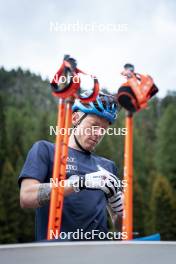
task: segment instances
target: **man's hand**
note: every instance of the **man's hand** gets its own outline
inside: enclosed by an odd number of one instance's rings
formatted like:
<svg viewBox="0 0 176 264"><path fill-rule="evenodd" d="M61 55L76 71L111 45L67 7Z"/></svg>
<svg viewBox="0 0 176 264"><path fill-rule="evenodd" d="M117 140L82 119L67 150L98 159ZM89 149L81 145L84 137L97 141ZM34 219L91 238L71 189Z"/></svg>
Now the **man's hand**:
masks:
<svg viewBox="0 0 176 264"><path fill-rule="evenodd" d="M74 175L69 178L72 183L75 190L76 191L85 190L83 189L90 190L102 190L108 198L115 196L116 196L117 193L119 189L119 183L117 177L109 172L105 170L101 169L101 170L81 176Z"/></svg>

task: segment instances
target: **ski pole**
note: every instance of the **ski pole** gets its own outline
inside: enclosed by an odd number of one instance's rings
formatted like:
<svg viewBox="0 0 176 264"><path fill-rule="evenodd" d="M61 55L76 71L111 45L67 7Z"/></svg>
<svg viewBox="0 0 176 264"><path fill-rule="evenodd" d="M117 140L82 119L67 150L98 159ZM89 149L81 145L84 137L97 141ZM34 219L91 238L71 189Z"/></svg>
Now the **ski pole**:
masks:
<svg viewBox="0 0 176 264"><path fill-rule="evenodd" d="M54 160L52 180L52 187L50 201L47 239L50 240L54 237L58 238L61 229L62 213L64 197L64 188L63 184L59 184L61 181L64 182L66 175L66 165L68 154L69 130L68 130L71 126L72 109L72 105L77 97L83 102L87 102L94 101L97 96L99 92L99 84L97 78L92 76L94 83L93 88L93 92L87 97L81 97L79 89L80 89L80 77L78 73L86 74L72 65L76 65L75 60L66 55L64 58L64 61L60 68L55 75L51 84L53 95L59 98L58 107L57 127L59 132L56 136ZM58 84L60 76L71 76L70 81L65 84ZM73 81L73 76L77 81L75 84ZM65 134L61 133L61 129L64 129L64 133Z"/></svg>

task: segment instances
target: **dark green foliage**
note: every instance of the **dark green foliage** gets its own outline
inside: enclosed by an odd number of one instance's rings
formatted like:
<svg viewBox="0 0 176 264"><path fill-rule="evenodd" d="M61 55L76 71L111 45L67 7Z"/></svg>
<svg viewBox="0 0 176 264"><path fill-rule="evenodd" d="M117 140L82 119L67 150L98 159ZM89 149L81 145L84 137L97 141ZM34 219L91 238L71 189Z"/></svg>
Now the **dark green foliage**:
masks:
<svg viewBox="0 0 176 264"><path fill-rule="evenodd" d="M0 217L0 227L1 225L0 233L1 243L14 242L16 242L16 238L18 229L18 216L17 212L19 207L18 204L18 195L16 181L13 168L12 167L9 161L8 160L4 163L0 184L0 191L1 189L0 198L1 202L0 209L1 212Z"/></svg>
<svg viewBox="0 0 176 264"><path fill-rule="evenodd" d="M163 240L174 240L176 236L176 227L175 222L176 220L175 207L174 203L175 201L172 188L169 182L166 177L160 176L158 176L155 181L153 185L151 200L151 205L153 221L153 231L156 232L160 232L162 241Z"/></svg>
<svg viewBox="0 0 176 264"><path fill-rule="evenodd" d="M33 210L25 210L20 209L19 200L19 189L17 184L17 180L28 151L31 146L35 141L40 139L53 140L53 137L49 137L49 126L54 125L57 111L57 106L56 102L51 95L50 87L48 82L33 74L28 71L25 72L19 69L8 72L2 68L0 71L0 151L0 233L0 243L10 243L32 241L34 240L34 214Z"/></svg>
<svg viewBox="0 0 176 264"><path fill-rule="evenodd" d="M5 111L6 113L5 104L5 99L3 93L0 91L0 122L0 174L2 173L2 169L4 164L6 154L7 144L6 127L6 120Z"/></svg>
<svg viewBox="0 0 176 264"><path fill-rule="evenodd" d="M176 145L175 141L176 133L176 108L174 104L169 104L171 105L168 105L159 122L157 131L157 135L156 156L156 160L157 168L160 174L164 175L171 181L172 185L176 191L176 161L175 163L176 157Z"/></svg>
<svg viewBox="0 0 176 264"><path fill-rule="evenodd" d="M139 184L136 180L134 180L133 189L133 205L134 210L133 215L134 215L133 220L133 224L134 232L138 233L138 237L144 236L145 232L144 230L145 214L144 198L143 194L142 189Z"/></svg>

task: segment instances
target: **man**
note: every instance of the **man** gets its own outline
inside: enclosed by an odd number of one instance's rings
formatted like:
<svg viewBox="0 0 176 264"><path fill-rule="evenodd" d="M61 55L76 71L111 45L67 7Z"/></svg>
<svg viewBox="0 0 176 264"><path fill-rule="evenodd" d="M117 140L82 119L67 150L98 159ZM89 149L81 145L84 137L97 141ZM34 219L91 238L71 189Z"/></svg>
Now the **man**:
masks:
<svg viewBox="0 0 176 264"><path fill-rule="evenodd" d="M118 215L118 221L121 217L123 208L122 199L122 192L119 191L119 182L116 176L117 170L113 162L91 153L103 138L102 129L106 130L115 120L117 115L117 105L112 100L110 96L103 95L99 95L96 101L84 105L78 99L73 106L72 122L74 127L74 131L71 135L69 141L69 149L66 172L66 178L64 186L64 201L63 210L61 231L66 233L81 230L85 233L95 231L107 233L107 211L106 206L109 204L114 215ZM29 152L22 170L19 177L20 193L20 203L22 208L36 208L36 240L45 240L47 235L48 215L51 188L50 180L52 176L52 172L54 155L54 144L46 141L39 141L34 144Z"/></svg>

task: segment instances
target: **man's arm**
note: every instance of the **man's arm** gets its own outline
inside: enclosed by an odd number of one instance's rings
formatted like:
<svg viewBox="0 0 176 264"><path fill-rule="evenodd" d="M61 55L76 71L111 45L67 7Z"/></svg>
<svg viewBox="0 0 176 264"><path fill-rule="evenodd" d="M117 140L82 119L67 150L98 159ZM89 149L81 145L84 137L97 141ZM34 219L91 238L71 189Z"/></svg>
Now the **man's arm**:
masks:
<svg viewBox="0 0 176 264"><path fill-rule="evenodd" d="M52 184L50 183L41 183L37 180L33 179L23 179L21 184L20 195L20 206L23 208L36 208L41 207L49 203L51 190ZM66 196L73 192L74 190L72 186L67 186L65 183L64 192L64 196Z"/></svg>

